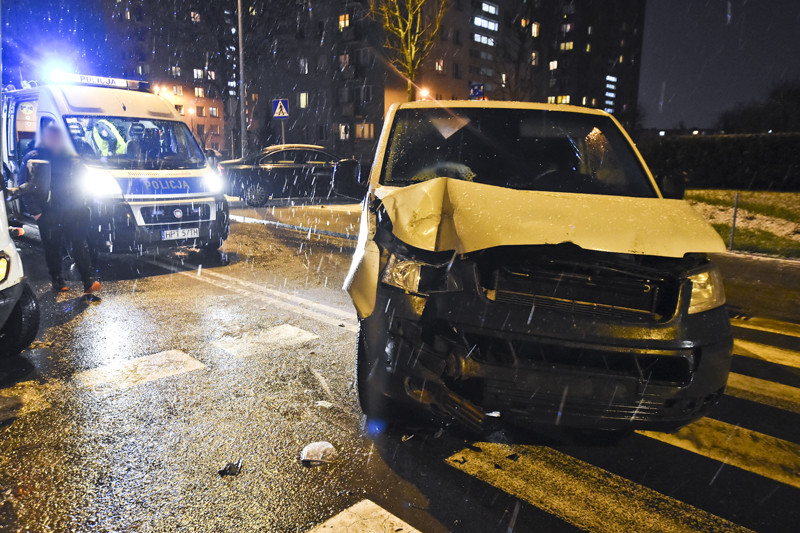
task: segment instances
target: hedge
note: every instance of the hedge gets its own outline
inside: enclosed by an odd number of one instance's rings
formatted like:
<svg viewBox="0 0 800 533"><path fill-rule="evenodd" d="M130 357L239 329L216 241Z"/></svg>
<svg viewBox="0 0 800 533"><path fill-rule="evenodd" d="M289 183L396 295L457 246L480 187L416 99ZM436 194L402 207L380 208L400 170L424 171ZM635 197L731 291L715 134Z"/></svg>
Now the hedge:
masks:
<svg viewBox="0 0 800 533"><path fill-rule="evenodd" d="M657 176L685 174L688 188L712 188L754 190L800 191L800 133L784 134L730 135L684 135L641 140L637 145L651 170Z"/></svg>

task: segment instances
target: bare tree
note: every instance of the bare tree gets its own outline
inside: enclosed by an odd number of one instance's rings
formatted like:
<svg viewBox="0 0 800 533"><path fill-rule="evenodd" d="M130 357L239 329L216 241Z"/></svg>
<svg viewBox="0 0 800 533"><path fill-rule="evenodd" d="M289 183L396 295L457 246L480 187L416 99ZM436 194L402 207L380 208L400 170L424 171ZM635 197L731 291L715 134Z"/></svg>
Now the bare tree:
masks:
<svg viewBox="0 0 800 533"><path fill-rule="evenodd" d="M415 99L415 81L422 63L438 40L444 16L449 6L449 0L370 0L370 13L379 20L386 37L385 47L391 62L407 80L408 102Z"/></svg>

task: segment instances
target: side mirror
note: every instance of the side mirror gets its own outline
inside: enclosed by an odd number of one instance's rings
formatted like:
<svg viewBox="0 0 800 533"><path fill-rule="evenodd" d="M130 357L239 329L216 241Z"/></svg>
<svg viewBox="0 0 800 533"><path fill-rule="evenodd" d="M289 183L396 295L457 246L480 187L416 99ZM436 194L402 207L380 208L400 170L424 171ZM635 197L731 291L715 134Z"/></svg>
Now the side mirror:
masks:
<svg viewBox="0 0 800 533"><path fill-rule="evenodd" d="M686 178L681 174L672 174L668 175L662 175L656 176L656 182L664 198L673 199L683 199L686 191Z"/></svg>
<svg viewBox="0 0 800 533"><path fill-rule="evenodd" d="M352 159L345 159L336 163L333 170L332 182L333 190L337 195L362 200L368 188L368 174L362 175L360 163L356 160Z"/></svg>

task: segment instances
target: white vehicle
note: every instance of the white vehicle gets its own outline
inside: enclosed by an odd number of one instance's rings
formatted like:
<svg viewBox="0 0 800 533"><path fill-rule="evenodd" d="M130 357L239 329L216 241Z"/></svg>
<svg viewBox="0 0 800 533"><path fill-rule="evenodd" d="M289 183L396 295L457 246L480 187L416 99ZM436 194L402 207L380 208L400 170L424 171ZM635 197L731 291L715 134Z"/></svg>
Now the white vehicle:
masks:
<svg viewBox="0 0 800 533"><path fill-rule="evenodd" d="M37 143L43 127L53 122L69 140L69 151L80 160L84 188L91 210L89 243L94 252L140 252L146 248L192 246L214 250L220 247L229 230L229 211L222 180L208 164L202 149L172 105L165 99L150 92L146 82L78 75L61 75L58 83L39 86L34 83L22 89L6 89L3 94L3 127L7 133L1 152L9 186L19 186L19 170L24 157ZM12 216L23 218L27 215L23 198L12 205Z"/></svg>
<svg viewBox="0 0 800 533"><path fill-rule="evenodd" d="M39 322L39 309L34 293L26 282L23 273L23 266L15 245L10 236L4 201L0 201L0 357L6 357L15 355L25 349L33 340L37 334ZM4 184L0 182L0 192L5 197L5 189Z"/></svg>

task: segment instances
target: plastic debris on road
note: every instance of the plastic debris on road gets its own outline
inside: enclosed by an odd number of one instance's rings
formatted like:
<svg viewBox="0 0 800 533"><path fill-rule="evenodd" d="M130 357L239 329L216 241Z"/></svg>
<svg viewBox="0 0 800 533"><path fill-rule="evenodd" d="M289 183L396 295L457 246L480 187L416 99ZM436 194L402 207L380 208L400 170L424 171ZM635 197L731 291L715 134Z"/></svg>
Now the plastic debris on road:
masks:
<svg viewBox="0 0 800 533"><path fill-rule="evenodd" d="M224 468L218 471L219 476L235 476L240 473L243 460L243 458L241 458L235 463L230 462L226 464Z"/></svg>
<svg viewBox="0 0 800 533"><path fill-rule="evenodd" d="M319 400L321 401L317 401L314 403L315 407L319 407L325 409L330 409L334 407L333 403L323 400Z"/></svg>
<svg viewBox="0 0 800 533"><path fill-rule="evenodd" d="M309 444L303 448L300 455L300 459L303 464L307 466L315 466L330 463L334 461L337 455L337 452L334 446L330 443L326 441L322 441Z"/></svg>

